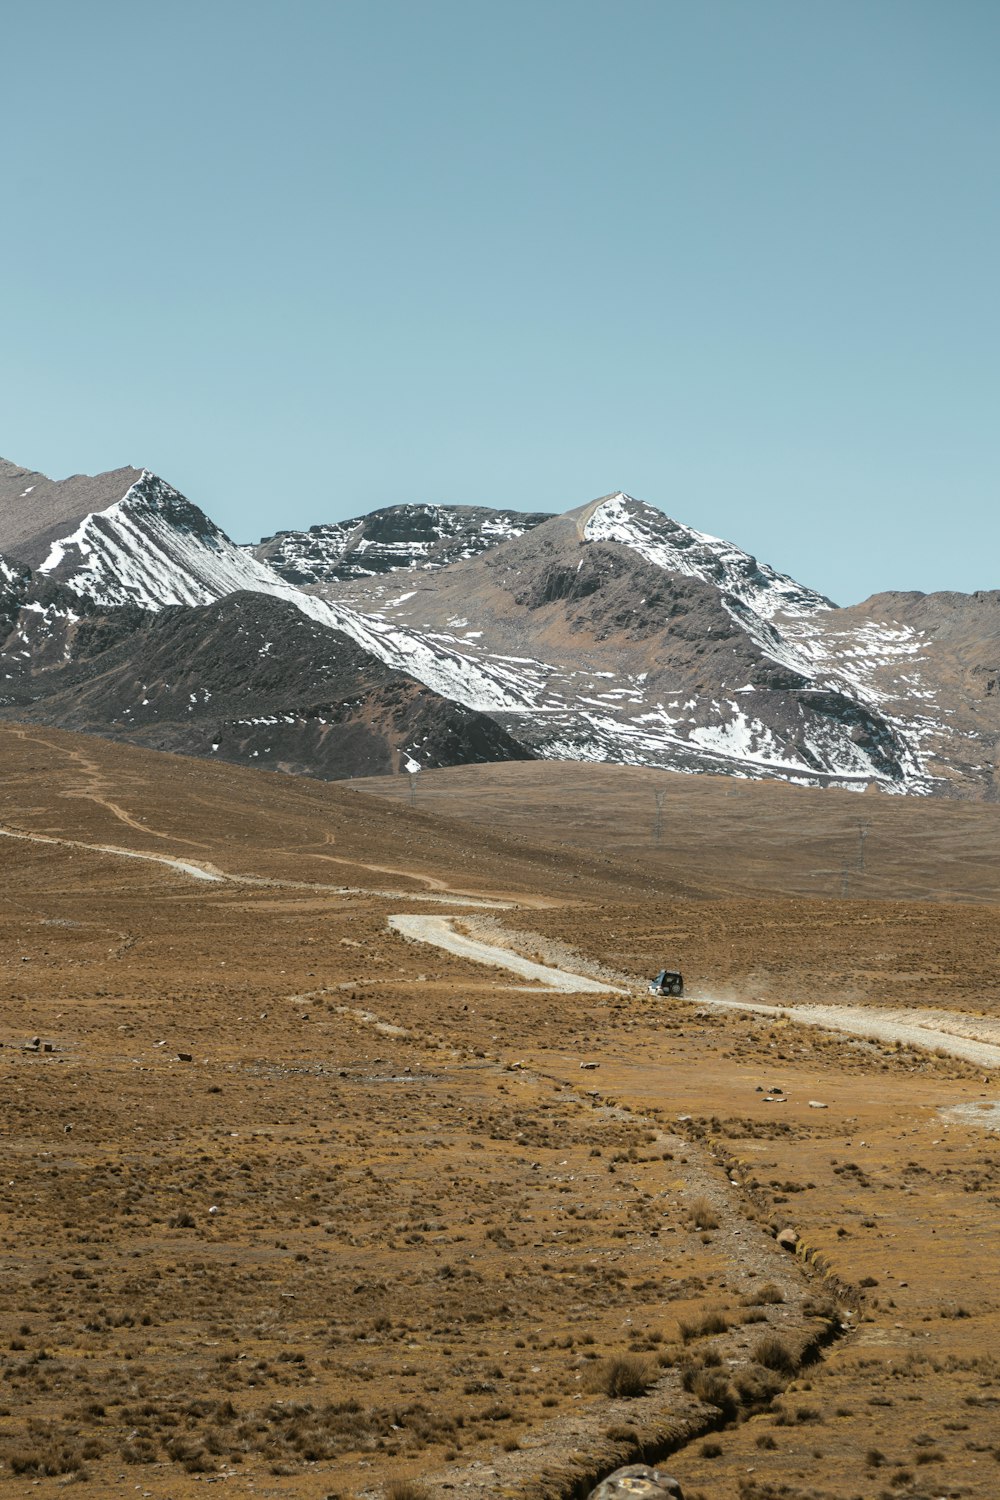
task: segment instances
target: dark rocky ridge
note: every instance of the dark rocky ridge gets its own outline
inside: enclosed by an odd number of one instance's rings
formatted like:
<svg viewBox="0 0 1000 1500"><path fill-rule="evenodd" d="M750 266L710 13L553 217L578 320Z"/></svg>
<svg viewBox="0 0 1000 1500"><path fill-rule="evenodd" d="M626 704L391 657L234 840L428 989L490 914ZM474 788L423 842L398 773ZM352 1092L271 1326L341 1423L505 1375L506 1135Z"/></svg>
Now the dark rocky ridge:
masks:
<svg viewBox="0 0 1000 1500"><path fill-rule="evenodd" d="M313 526L307 531L283 531L246 550L294 585L314 584L377 575L402 569L443 567L458 559L474 556L551 518L549 513L491 510L483 507L406 504L376 510L368 515L340 522Z"/></svg>
<svg viewBox="0 0 1000 1500"><path fill-rule="evenodd" d="M85 604L64 588L20 569L0 589L0 717L45 723L174 751L329 779L397 773L411 756L423 767L531 757L529 753L491 718L445 699L414 679L393 670L348 639L304 617L292 604L257 593L236 593L212 606L176 606L155 614L130 606L105 611Z"/></svg>

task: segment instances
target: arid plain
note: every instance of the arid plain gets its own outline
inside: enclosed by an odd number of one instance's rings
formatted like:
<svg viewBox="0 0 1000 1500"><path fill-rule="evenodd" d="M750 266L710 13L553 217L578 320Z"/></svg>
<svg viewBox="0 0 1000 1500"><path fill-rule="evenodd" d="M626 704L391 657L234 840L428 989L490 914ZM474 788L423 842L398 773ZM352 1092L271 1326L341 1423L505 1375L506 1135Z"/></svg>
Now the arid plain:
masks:
<svg viewBox="0 0 1000 1500"><path fill-rule="evenodd" d="M141 751L54 730L0 728L0 976L0 1485L12 1494L192 1497L212 1483L239 1497L572 1496L621 1462L663 1455L689 1495L721 1500L992 1496L1000 1492L1000 1309L995 1271L1000 1177L999 809L550 764L471 768L368 786L328 785ZM389 919L446 918L457 932L583 979L547 983L406 938ZM796 1022L806 1004L839 1007L845 1026L886 1010L899 1041ZM684 1001L650 997L644 981L663 963L685 970Z"/></svg>

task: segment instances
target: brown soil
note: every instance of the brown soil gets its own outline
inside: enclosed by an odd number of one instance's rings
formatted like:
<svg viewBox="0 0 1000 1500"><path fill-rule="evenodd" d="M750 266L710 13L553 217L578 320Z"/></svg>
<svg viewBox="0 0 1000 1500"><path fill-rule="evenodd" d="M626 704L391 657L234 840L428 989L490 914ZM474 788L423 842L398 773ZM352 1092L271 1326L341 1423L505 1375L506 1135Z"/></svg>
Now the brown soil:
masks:
<svg viewBox="0 0 1000 1500"><path fill-rule="evenodd" d="M1 729L0 828L63 842L0 839L0 1269L0 1489L48 1498L75 1480L86 1494L189 1500L209 1481L238 1496L381 1496L394 1480L419 1480L429 1494L559 1496L636 1453L681 1445L668 1463L690 1493L717 1498L996 1495L996 1375L1000 1310L991 1278L1000 1183L995 1084L956 1060L697 1004L699 991L792 1004L796 998L913 1005L996 1015L997 910L982 904L847 902L740 893L738 849L708 869L703 847L674 862L675 889L727 888L722 899L664 898L662 881L617 851L532 848L513 832L475 830L418 806L395 807L349 790L156 755L48 731ZM390 914L461 915L448 897L473 893L520 906L487 914L530 959L635 976L631 994L560 993L406 939L388 927ZM637 1360L656 1383L640 1398L607 1395L604 1361ZM692 1002L654 1000L639 980L675 957L688 976ZM215 870L217 881L91 848L102 844ZM771 1231L792 1224L802 1237L798 1256L779 1250Z"/></svg>

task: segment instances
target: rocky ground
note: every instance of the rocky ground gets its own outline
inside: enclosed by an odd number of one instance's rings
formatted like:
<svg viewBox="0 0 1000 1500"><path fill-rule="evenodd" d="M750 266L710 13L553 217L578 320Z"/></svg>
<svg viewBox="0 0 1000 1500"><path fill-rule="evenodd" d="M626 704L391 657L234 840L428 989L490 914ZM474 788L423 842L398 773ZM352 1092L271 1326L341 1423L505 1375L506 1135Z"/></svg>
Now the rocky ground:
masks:
<svg viewBox="0 0 1000 1500"><path fill-rule="evenodd" d="M0 891L0 1488L50 1497L71 1482L96 1495L188 1499L210 1482L237 1496L570 1496L623 1461L665 1455L688 1495L724 1500L996 1495L998 1303L993 1268L1000 1176L995 1076L952 1057L796 1025L795 999L899 1004L995 1016L996 907L751 895L733 857L710 870L716 896L667 897L659 875L613 851L534 848L519 837L333 787L177 759L45 730L3 728L0 800ZM623 994L566 991L409 940L388 919L405 915L449 916L485 941L509 942L531 961L617 982ZM675 956L688 977L688 998L667 1003L644 993L643 976ZM720 1011L706 1003L723 993L780 1002L782 1017ZM677 885L704 878L677 863Z"/></svg>

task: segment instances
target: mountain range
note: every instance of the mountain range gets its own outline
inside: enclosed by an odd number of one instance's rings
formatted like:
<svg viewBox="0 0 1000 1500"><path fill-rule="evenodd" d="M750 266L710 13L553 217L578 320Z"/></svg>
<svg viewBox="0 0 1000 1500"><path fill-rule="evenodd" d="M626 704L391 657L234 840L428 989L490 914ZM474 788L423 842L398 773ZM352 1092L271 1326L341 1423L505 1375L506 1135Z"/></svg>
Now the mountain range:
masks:
<svg viewBox="0 0 1000 1500"><path fill-rule="evenodd" d="M562 513L408 504L239 546L162 477L132 468L57 481L0 460L0 716L98 733L151 746L332 778L516 758L590 760L901 793L996 800L1000 791L1000 593L884 593L845 610L730 544L682 524L620 491Z"/></svg>

